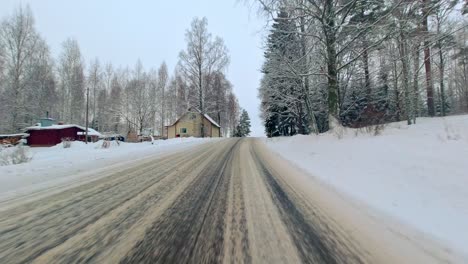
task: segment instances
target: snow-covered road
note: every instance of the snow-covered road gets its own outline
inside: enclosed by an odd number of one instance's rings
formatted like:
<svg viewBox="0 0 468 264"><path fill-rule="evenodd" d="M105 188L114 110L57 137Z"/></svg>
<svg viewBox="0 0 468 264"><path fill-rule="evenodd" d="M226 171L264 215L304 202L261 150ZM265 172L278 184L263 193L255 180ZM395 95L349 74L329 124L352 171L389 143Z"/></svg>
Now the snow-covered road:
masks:
<svg viewBox="0 0 468 264"><path fill-rule="evenodd" d="M138 161L129 165L105 169L101 178L28 202L18 200L16 205L0 213L0 259L2 263L240 263L462 263L464 259L445 251L434 241L411 237L396 225L374 219L365 207L359 207L317 182L310 181L305 174L267 149L258 139L226 139L169 154Z"/></svg>

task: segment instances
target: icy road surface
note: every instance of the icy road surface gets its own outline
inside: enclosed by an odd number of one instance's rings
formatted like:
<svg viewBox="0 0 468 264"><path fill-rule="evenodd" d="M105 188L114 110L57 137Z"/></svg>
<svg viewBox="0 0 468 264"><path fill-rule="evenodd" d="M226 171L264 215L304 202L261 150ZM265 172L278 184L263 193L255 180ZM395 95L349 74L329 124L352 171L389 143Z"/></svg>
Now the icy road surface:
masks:
<svg viewBox="0 0 468 264"><path fill-rule="evenodd" d="M325 187L304 180L304 173L269 152L258 139L227 139L201 145L176 153L119 167L113 166L96 180L37 199L17 200L0 211L0 263L243 263L463 263L432 241L411 239L406 230L390 223L377 222L366 211Z"/></svg>

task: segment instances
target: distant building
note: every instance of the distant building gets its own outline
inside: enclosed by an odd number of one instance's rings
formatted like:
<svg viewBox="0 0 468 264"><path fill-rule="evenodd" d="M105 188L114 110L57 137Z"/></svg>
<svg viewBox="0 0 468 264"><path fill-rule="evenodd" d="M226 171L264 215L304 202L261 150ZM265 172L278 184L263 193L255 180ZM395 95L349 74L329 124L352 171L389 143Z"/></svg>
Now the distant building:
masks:
<svg viewBox="0 0 468 264"><path fill-rule="evenodd" d="M187 137L202 137L201 131L202 123L204 133L203 137L221 137L220 130L220 125L216 122L209 116L206 114L202 114L197 108L191 108L175 122L171 126L166 126L165 133L166 138Z"/></svg>
<svg viewBox="0 0 468 264"><path fill-rule="evenodd" d="M76 125L50 125L48 126L35 126L29 127L25 129L25 133L30 134L27 137L27 145L34 147L42 147L53 146L58 144L62 142L62 139L67 139L73 141L79 140L78 132L84 132L86 128Z"/></svg>
<svg viewBox="0 0 468 264"><path fill-rule="evenodd" d="M88 128L88 136L87 141L90 142L96 142L100 139L104 137L103 135L94 129L90 128ZM84 132L78 132L78 140L83 141L85 141L86 134L85 130Z"/></svg>
<svg viewBox="0 0 468 264"><path fill-rule="evenodd" d="M52 125L44 127L40 126L35 126L26 128L25 132L30 135L27 138L27 144L34 147L41 146L53 146L58 144L62 142L62 139L67 139L73 141L79 140L78 132L84 132L86 128L76 125Z"/></svg>

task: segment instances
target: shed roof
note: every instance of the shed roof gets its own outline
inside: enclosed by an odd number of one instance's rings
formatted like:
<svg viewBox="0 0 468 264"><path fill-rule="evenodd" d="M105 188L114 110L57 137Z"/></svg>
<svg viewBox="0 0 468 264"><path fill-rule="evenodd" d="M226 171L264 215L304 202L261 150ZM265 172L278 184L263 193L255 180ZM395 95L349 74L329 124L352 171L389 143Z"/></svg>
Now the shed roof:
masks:
<svg viewBox="0 0 468 264"><path fill-rule="evenodd" d="M29 135L25 133L17 133L15 134L0 134L0 138L16 137L25 136Z"/></svg>
<svg viewBox="0 0 468 264"><path fill-rule="evenodd" d="M94 129L90 128L88 128L88 136L96 136L100 137L103 136L103 135ZM83 132L79 132L76 134L80 135L84 135L86 134L84 130Z"/></svg>
<svg viewBox="0 0 468 264"><path fill-rule="evenodd" d="M60 125L42 126L33 126L25 128L25 131L40 130L57 130L69 128L76 127L84 131L86 131L87 130L83 127L78 125L70 124L68 125Z"/></svg>

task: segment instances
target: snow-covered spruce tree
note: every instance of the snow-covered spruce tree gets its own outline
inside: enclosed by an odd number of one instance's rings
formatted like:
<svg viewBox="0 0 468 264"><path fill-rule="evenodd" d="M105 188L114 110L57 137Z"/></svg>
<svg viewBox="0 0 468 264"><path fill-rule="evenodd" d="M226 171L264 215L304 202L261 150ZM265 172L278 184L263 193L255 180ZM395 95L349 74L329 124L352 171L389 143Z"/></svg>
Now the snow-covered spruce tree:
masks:
<svg viewBox="0 0 468 264"><path fill-rule="evenodd" d="M351 89L346 89L342 86L340 90L341 100L340 118L344 125L366 125L379 122L374 117L386 111L381 107L377 107L377 103L382 100L379 89L376 84L379 82L373 80L375 75L371 68L372 61L371 56L382 45L374 45L379 43L379 39L388 34L382 27L387 22L384 20L379 22L379 18L386 15L389 11L389 7L385 5L383 1L360 0L362 1L356 1L354 8L350 10L349 23L343 26L343 35L349 35L349 38L354 38L356 32L360 36L348 44L351 49L362 55L350 68L353 76L350 75ZM345 70L345 75L349 73ZM339 82L346 83L344 80ZM381 28L378 30L374 29Z"/></svg>
<svg viewBox="0 0 468 264"><path fill-rule="evenodd" d="M267 0L259 1L263 11L271 17L284 10L291 14L289 20L293 21L301 40L301 55L307 54L307 59L300 59L300 67L289 67L297 69L296 76L302 76L304 83L310 83L307 96L313 106L320 106L314 109L318 127L320 132L328 131L329 116L339 119L342 111L346 111L343 106L351 102L346 102L349 90L347 86L351 83L358 88L356 84L360 83L361 73L368 80L362 83L362 89L370 88L372 83L372 74L370 65L372 61L372 52L380 46L391 37L393 32L391 24L386 23L395 9L401 2L385 1L383 5L374 1L360 0L347 1L335 0Z"/></svg>
<svg viewBox="0 0 468 264"><path fill-rule="evenodd" d="M289 14L285 11L281 10L275 19L267 43L267 49L265 53L265 61L262 71L264 75L261 84L259 94L262 104L262 108L266 132L268 136L287 136L294 135L298 133L305 134L309 132L309 125L305 110L302 82L302 78L295 73L295 69L298 69L301 56L301 44L294 21L289 18Z"/></svg>
<svg viewBox="0 0 468 264"><path fill-rule="evenodd" d="M232 90L228 96L227 111L227 130L225 135L230 137L235 136L235 132L237 124L239 120L239 112L240 108L239 105L238 100L234 93L233 94Z"/></svg>
<svg viewBox="0 0 468 264"><path fill-rule="evenodd" d="M240 117L239 123L236 128L235 136L238 137L244 137L249 136L251 132L250 128L251 126L250 122L250 118L247 111L244 108Z"/></svg>

